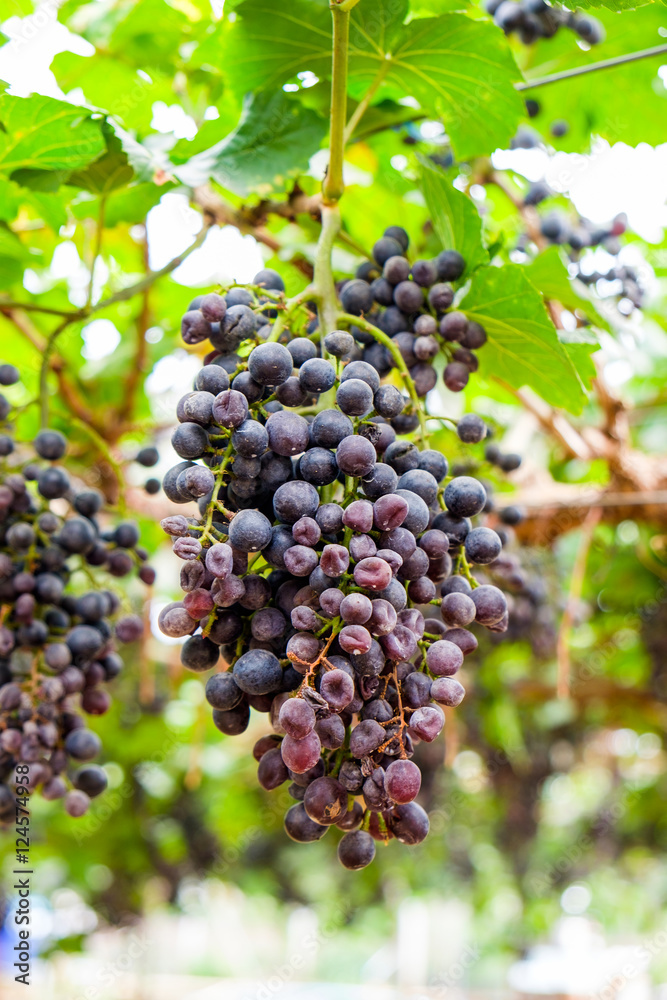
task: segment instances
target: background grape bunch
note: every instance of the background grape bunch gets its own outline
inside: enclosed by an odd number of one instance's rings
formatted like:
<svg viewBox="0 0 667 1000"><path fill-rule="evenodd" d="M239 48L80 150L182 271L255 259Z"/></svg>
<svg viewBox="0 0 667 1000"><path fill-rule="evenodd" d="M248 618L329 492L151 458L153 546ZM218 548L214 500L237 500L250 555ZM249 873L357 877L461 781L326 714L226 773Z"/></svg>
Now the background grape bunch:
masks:
<svg viewBox="0 0 667 1000"><path fill-rule="evenodd" d="M89 762L102 750L99 736L85 726L84 715L99 716L108 710L112 701L105 685L117 676L123 665L114 643L136 642L143 634L143 620L134 614L121 614L121 601L108 584L137 570L144 583L151 584L156 574L145 562L148 554L139 547L139 532L134 522L124 521L104 530L98 521L104 499L96 490L75 490L64 468L57 463L66 453L66 440L58 431L41 430L33 442L36 461L13 437L10 403L0 396L0 822L12 822L17 811L12 785L17 765L29 764L29 789L39 789L46 800L63 799L67 813L76 818L86 813L91 798L103 792L108 782L104 769ZM11 385L19 380L19 372L11 365L0 365L0 385ZM51 509L51 501L57 501L58 513Z"/></svg>
<svg viewBox="0 0 667 1000"><path fill-rule="evenodd" d="M203 296L191 304L181 323L186 344L209 340L214 347L179 406L172 445L182 460L164 476L164 493L174 503L198 502L200 517L172 514L161 522L183 564L180 582L186 596L161 610L158 627L169 637L187 637L182 649L182 664L197 673L219 668L207 680L206 693L217 728L231 736L247 730L251 709L268 714L273 732L255 744L259 782L268 790L287 782L295 804L286 812L285 827L291 838L304 843L321 838L334 824L344 831L337 853L345 868L362 869L374 859L376 839L418 844L428 833L428 815L415 801L422 777L412 758L415 743L435 740L445 724L443 707L456 707L465 695L455 675L478 641L468 626L476 623L498 633L507 629L508 605L501 588L474 577L470 568L491 565L502 551L500 534L473 520L491 507L482 481L472 476L449 476L446 456L427 447L416 408L393 384L380 381L392 368L371 338L373 329L400 341L402 357L422 340L432 341L435 353L466 342L443 336L446 317L457 317L464 337L477 326L450 309L455 293L441 278L461 276L466 263L453 251L409 266L398 227L391 227L374 247L374 258L337 290L351 329L328 332L321 344L317 321L308 310L302 320L303 337L272 323L282 308L282 283L275 271L260 272L251 286ZM476 414L466 414L456 425L461 442L480 443L488 430ZM425 356L408 370L424 396L435 376ZM515 469L521 459L497 453L494 460ZM483 342L479 334L456 349L469 351ZM363 329L353 321L370 312Z"/></svg>
<svg viewBox="0 0 667 1000"><path fill-rule="evenodd" d="M567 27L583 41L589 45L597 45L605 39L604 29L600 21L590 16L571 12L561 7L548 4L543 0L486 0L485 9L494 18L494 22L508 35L516 34L523 44L530 45L542 38L546 39L554 37L562 27Z"/></svg>

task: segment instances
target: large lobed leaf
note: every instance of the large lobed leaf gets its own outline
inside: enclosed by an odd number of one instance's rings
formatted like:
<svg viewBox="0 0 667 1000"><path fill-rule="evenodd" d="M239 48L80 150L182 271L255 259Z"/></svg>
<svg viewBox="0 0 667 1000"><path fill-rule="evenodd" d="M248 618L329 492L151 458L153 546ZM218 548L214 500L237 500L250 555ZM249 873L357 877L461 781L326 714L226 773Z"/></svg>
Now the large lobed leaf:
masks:
<svg viewBox="0 0 667 1000"><path fill-rule="evenodd" d="M281 89L273 93L264 91L249 96L245 101L241 119L237 128L213 147L196 155L174 171L181 181L194 186L203 183L211 177L227 189L244 197L253 191L261 192L284 184L286 178L296 175L305 169L311 156L317 151L327 131L327 123L321 116L287 96Z"/></svg>
<svg viewBox="0 0 667 1000"><path fill-rule="evenodd" d="M528 385L547 402L575 413L580 413L586 398L580 378L568 352L560 341L539 293L529 280L523 267L510 264L502 267L481 268L472 278L471 286L460 307L470 319L478 322L487 330L488 342L479 353L481 367L486 374L498 377L516 388Z"/></svg>
<svg viewBox="0 0 667 1000"><path fill-rule="evenodd" d="M455 249L462 255L466 263L466 267L463 277L467 278L478 267L488 262L488 253L483 245L481 231L482 226L481 219L473 202L464 194L452 186L444 171L422 156L418 156L421 167L420 186L424 196L435 232L439 239L443 249Z"/></svg>
<svg viewBox="0 0 667 1000"><path fill-rule="evenodd" d="M495 26L453 13L404 23L408 12L407 0L362 0L351 15L349 53L349 86L351 95L358 100L373 86L375 100L413 97L428 114L442 117L460 158L491 152L496 148L507 144L523 114L523 102L513 86L520 75L505 39ZM245 0L237 9L238 21L222 37L222 60L229 83L239 93L282 86L302 72L310 71L321 79L331 76L331 17L325 5L301 0L278 7L263 0Z"/></svg>
<svg viewBox="0 0 667 1000"><path fill-rule="evenodd" d="M99 157L106 149L99 122L92 120L90 112L79 107L39 95L24 98L1 94L0 102L0 172L10 175L19 170L42 171L74 170L87 164Z"/></svg>

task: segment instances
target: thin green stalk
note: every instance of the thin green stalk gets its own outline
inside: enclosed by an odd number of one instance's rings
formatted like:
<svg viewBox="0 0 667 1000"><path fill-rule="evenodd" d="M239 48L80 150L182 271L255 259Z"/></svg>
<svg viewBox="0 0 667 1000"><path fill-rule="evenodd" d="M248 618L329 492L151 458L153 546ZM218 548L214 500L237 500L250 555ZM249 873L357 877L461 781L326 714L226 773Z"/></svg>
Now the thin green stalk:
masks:
<svg viewBox="0 0 667 1000"><path fill-rule="evenodd" d="M91 263L89 284L86 305L86 309L90 310L92 304L94 289L94 274L97 262L101 252L105 220L106 200L106 196L103 195L100 199L99 210L95 234L94 244Z"/></svg>
<svg viewBox="0 0 667 1000"><path fill-rule="evenodd" d="M280 309L273 325L271 335L267 338L267 342L277 342L282 334L287 320L295 309L301 306L306 302L310 300L318 301L319 297L318 289L312 284L297 295L290 299L285 303L284 308Z"/></svg>
<svg viewBox="0 0 667 1000"><path fill-rule="evenodd" d="M389 59L381 64L380 69L374 80L357 106L345 128L344 133L344 142L346 143L350 141L358 125L381 84L391 64Z"/></svg>
<svg viewBox="0 0 667 1000"><path fill-rule="evenodd" d="M571 78L614 67L635 61L656 56L661 56L667 53L667 44L658 46L635 52L614 57L594 63L558 72L539 78L515 84L515 88L520 91L532 89Z"/></svg>
<svg viewBox="0 0 667 1000"><path fill-rule="evenodd" d="M418 395L415 386L404 359L397 346L385 333L362 318L350 314L338 313L338 321L346 325L355 325L371 335L378 342L385 346L390 353L401 375L405 388L409 395L419 417L422 440L426 440L427 433L426 428L426 419L423 404Z"/></svg>
<svg viewBox="0 0 667 1000"><path fill-rule="evenodd" d="M347 82L349 31L350 13L342 3L332 7L333 38L331 104L330 111L330 155L328 169L323 185L323 206L335 205L343 194L344 184L343 180L344 138L347 113Z"/></svg>
<svg viewBox="0 0 667 1000"><path fill-rule="evenodd" d="M42 428L48 428L49 412L48 385L48 372L51 359L57 338L72 322L71 318L66 318L55 328L49 336L45 346L40 369L39 386L40 410L40 424Z"/></svg>
<svg viewBox="0 0 667 1000"><path fill-rule="evenodd" d="M339 209L337 205L322 205L322 228L316 251L314 270L314 284L318 294L318 313L322 354L324 354L324 339L326 335L336 329L338 309L338 304L331 263L331 255L334 242L339 231L341 222Z"/></svg>

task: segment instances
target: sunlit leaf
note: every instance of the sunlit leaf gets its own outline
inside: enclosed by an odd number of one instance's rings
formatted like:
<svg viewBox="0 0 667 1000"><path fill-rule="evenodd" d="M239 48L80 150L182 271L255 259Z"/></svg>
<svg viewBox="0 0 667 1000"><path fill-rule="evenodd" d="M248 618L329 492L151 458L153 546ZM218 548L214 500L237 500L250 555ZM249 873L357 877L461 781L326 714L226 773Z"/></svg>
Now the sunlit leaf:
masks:
<svg viewBox="0 0 667 1000"><path fill-rule="evenodd" d="M516 388L528 385L548 402L576 413L581 411L586 398L572 361L561 343L539 293L530 282L522 266L510 265L482 268L473 275L471 286L461 305L468 318L479 322L487 331L488 343L479 351L480 367L484 373L497 377Z"/></svg>

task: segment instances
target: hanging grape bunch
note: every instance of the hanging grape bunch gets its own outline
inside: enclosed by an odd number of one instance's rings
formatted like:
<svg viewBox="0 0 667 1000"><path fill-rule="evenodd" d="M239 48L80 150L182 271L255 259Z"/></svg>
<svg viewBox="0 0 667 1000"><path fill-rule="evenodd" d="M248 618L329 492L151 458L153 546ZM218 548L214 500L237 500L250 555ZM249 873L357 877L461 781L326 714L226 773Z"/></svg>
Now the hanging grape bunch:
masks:
<svg viewBox="0 0 667 1000"><path fill-rule="evenodd" d="M364 262L358 269L355 279L342 283L339 290L341 304L347 314L364 317L364 324L352 325L350 330L358 345L359 356L372 365L383 377L397 364L388 347L376 341L368 323L386 334L401 354L419 397L423 397L436 386L437 377L432 363L438 354L443 354L447 360L443 375L445 386L451 391L458 392L465 388L470 376L479 367L475 351L485 344L487 337L483 327L454 308L455 291L451 283L461 278L465 270L465 261L459 253L451 250L443 251L433 260L417 260L411 266L407 259L408 237L402 227L390 227L373 247L373 261Z"/></svg>
<svg viewBox="0 0 667 1000"><path fill-rule="evenodd" d="M617 215L608 225L600 226L580 216L574 221L562 212L552 211L539 218L540 236L549 244L564 247L573 266L570 276L589 286L595 285L600 281L608 282L609 293L617 296L619 311L628 316L634 308L641 309L645 297L640 276L635 268L617 261L605 271L582 269L581 255L585 250L600 247L613 257L618 258L623 246L619 238L627 231L627 218L624 213ZM545 182L539 181L530 185L524 198L524 205L535 206L552 197L553 193ZM517 250L526 253L532 241L528 234L523 234L517 242Z"/></svg>
<svg viewBox="0 0 667 1000"><path fill-rule="evenodd" d="M399 330L427 317L438 331L424 288L443 288L434 264L419 285L389 234L375 248L376 265L402 267L401 282L373 277L375 266L341 288L340 299L353 330L335 330L320 340L313 319L307 320L310 337L290 335L278 315L282 284L276 272L262 271L251 287L195 299L183 320L185 342L211 341L216 350L207 356L191 391L180 400L172 443L181 461L164 476L164 494L176 504L198 501L200 518L174 514L161 522L183 564L180 582L186 596L161 610L158 626L169 637L187 637L182 649L182 664L197 673L215 669L205 687L216 727L229 736L246 731L252 709L268 714L273 732L254 745L260 784L270 790L287 782L295 803L284 818L288 835L300 843L318 840L334 825L344 831L337 853L345 868L362 869L374 859L376 839L418 844L428 833L428 815L415 801L422 778L412 758L415 742L435 740L445 724L442 706L458 706L465 692L455 675L477 643L472 622L502 632L507 626L507 602L500 588L475 581L469 566L491 564L502 551L498 533L471 520L482 513L488 500L482 482L470 476L450 477L444 455L400 436L420 425L412 405L393 384L380 384L389 367L384 356L355 342L359 332L376 330L384 345L393 321ZM377 302L378 279L385 282L398 305L389 303L361 328L350 322ZM483 420L469 413L457 425L462 442L480 442L487 432ZM402 296L401 284L415 290L409 304ZM437 336L404 331L411 340Z"/></svg>
<svg viewBox="0 0 667 1000"><path fill-rule="evenodd" d="M605 34L602 24L596 19L590 16L573 13L561 7L549 5L543 0L486 0L485 11L494 18L495 24L503 30L506 35L516 34L524 45L530 45L542 38L546 39L554 37L561 27L566 27L573 31L580 39L590 45L596 45L604 40Z"/></svg>
<svg viewBox="0 0 667 1000"><path fill-rule="evenodd" d="M89 763L102 749L98 735L86 727L83 715L104 715L112 701L104 686L119 674L123 663L114 649L114 636L120 643L136 641L143 633L142 619L134 615L119 616L120 601L106 583L129 574L138 567L141 580L152 584L155 572L145 564L146 552L138 547L139 534L134 522L122 522L106 532L96 520L103 497L95 490L74 491L64 467L55 463L65 455L66 441L58 431L41 430L33 443L38 460L23 461L7 420L11 409L6 397L0 396L0 612L0 822L12 822L17 807L10 783L17 767L28 764L28 786L48 800L64 799L65 811L77 818L87 811L91 798L103 792L108 782L103 768ZM19 372L11 365L1 365L0 384L9 386L19 380ZM50 501L69 501L70 510L64 517L50 510ZM82 576L95 579L95 588L86 590L80 581Z"/></svg>

